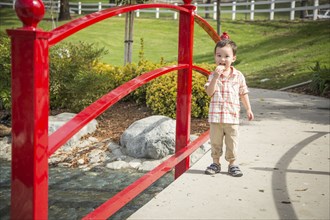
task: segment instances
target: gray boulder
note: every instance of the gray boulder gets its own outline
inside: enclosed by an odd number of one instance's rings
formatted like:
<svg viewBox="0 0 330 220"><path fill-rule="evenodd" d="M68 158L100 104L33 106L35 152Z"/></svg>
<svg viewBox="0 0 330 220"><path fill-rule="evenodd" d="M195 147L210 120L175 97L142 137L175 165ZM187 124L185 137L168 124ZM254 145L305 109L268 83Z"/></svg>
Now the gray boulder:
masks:
<svg viewBox="0 0 330 220"><path fill-rule="evenodd" d="M174 153L175 149L175 128L176 124L175 120L165 116L161 116L151 116L140 120L133 123L122 135L120 141L121 145L125 150L127 155L137 158L159 159Z"/></svg>
<svg viewBox="0 0 330 220"><path fill-rule="evenodd" d="M85 126L77 133L62 146L63 151L64 150L70 150L73 146L77 144L83 136L93 133L97 128L98 122L94 119ZM74 117L77 114L71 113L67 113L66 112L53 116L49 116L49 125L48 127L49 131L49 135L56 131L59 128Z"/></svg>

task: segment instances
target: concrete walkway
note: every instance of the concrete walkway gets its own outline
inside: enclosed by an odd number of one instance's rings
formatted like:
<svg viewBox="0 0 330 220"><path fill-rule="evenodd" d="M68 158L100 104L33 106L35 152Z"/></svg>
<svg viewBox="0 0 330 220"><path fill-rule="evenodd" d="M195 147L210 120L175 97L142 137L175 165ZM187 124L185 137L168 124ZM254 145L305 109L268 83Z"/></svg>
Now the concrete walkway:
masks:
<svg viewBox="0 0 330 220"><path fill-rule="evenodd" d="M222 160L222 173L212 176L204 175L204 170L211 162L210 151L184 174L139 210L130 216L129 220L146 219L265 219L330 219L329 208L330 169L329 142L329 119L330 100L321 98L276 91L252 89L250 96L251 103L255 114L255 120L249 123L244 117L240 129L240 138L239 163L244 174L242 178L234 178L226 174L228 164Z"/></svg>

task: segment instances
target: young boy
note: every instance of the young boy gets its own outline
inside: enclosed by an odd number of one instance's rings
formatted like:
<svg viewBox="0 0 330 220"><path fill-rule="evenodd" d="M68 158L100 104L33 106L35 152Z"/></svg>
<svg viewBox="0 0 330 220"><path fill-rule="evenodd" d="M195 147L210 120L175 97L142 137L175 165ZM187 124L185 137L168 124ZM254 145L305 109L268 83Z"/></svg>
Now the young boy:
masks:
<svg viewBox="0 0 330 220"><path fill-rule="evenodd" d="M249 120L253 120L254 116L252 112L248 95L248 89L243 74L230 65L236 60L236 54L237 46L231 39L223 39L216 44L214 51L215 62L218 67L210 75L207 83L205 84L206 92L211 98L209 113L210 132L211 148L211 156L214 162L206 169L205 173L210 175L218 173L221 171L220 157L223 155L223 142L225 142L226 148L225 155L225 159L229 162L228 171L229 174L235 177L239 177L243 175L239 167L235 162L237 158L238 132L240 105L240 98L244 106Z"/></svg>

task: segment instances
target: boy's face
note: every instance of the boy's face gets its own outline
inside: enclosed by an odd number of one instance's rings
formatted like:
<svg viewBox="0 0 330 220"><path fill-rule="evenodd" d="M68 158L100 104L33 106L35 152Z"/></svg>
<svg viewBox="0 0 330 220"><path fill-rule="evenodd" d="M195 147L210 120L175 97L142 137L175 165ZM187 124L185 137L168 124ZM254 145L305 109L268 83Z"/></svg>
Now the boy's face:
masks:
<svg viewBox="0 0 330 220"><path fill-rule="evenodd" d="M226 46L221 48L219 47L216 48L215 55L215 62L218 67L218 65L222 65L226 68L224 69L229 69L232 63L236 60L236 56L234 56L232 48L228 45Z"/></svg>

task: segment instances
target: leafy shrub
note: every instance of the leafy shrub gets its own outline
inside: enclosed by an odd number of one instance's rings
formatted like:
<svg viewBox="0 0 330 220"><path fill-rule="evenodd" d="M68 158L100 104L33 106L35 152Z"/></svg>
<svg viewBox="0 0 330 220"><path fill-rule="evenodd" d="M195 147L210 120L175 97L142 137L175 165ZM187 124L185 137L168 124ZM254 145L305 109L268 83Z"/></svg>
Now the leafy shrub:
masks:
<svg viewBox="0 0 330 220"><path fill-rule="evenodd" d="M139 76L143 74L144 73L160 68L161 66L160 64L152 63L151 61L143 60L142 62L140 61L137 69L136 76ZM146 92L149 85L153 83L153 81L150 82L142 86L138 89L133 92L132 93L130 97L138 103L146 103Z"/></svg>
<svg viewBox="0 0 330 220"><path fill-rule="evenodd" d="M11 107L11 57L10 44L10 40L7 36L3 35L4 36L0 36L0 109L5 109L9 110Z"/></svg>
<svg viewBox="0 0 330 220"><path fill-rule="evenodd" d="M314 93L317 95L325 95L325 94L330 92L330 69L325 66L323 67L321 67L319 63L318 61L314 67L311 67L311 69L314 73L312 77L312 81L310 85L310 87L313 93Z"/></svg>
<svg viewBox="0 0 330 220"><path fill-rule="evenodd" d="M98 72L102 72L103 74L107 74L112 84L111 88L113 89L123 84L128 81L141 75L149 71L156 69L160 67L160 65L145 60L145 61L139 63L138 65L134 63L125 65L126 66L120 67L115 67L107 64L101 63L96 64L95 68ZM130 95L123 99L126 100L133 100L138 103L145 103L146 97L146 89L148 85L149 84L146 84L137 89L130 93Z"/></svg>
<svg viewBox="0 0 330 220"><path fill-rule="evenodd" d="M157 78L153 80L151 85L148 86L146 92L146 103L149 108L156 114L165 115L170 117L175 118L176 110L176 93L177 85L176 76L177 76L176 72L171 72Z"/></svg>
<svg viewBox="0 0 330 220"><path fill-rule="evenodd" d="M141 52L139 64L128 64L122 67L117 67L99 62L103 54L107 52L103 49L97 49L95 45L81 42L78 44L67 43L56 47L51 51L50 68L51 84L50 88L51 98L51 108L64 108L76 112L81 110L103 95L109 92L115 88L136 77L146 72L150 71L159 67L159 65L151 62L144 59L143 54L143 40L141 40ZM145 103L146 84L131 93L125 100L129 99L134 100L139 103Z"/></svg>
<svg viewBox="0 0 330 220"><path fill-rule="evenodd" d="M159 114L165 115L170 117L175 118L176 113L177 79L177 72L171 72L156 79L147 87L146 96L146 104L154 113ZM192 91L192 103L191 116L195 118L203 118L207 117L208 113L209 103L210 99L207 95L205 91L204 86L207 80L207 77L197 72L193 72L193 76L192 78L193 82ZM206 69L211 70L215 67L212 65L204 64L200 66Z"/></svg>
<svg viewBox="0 0 330 220"><path fill-rule="evenodd" d="M114 88L115 88L112 78L107 71L103 71L96 68L95 67L102 55L107 52L103 49L98 49L92 44L80 42L79 44L65 43L54 47L50 49L50 99L51 109L59 109L64 108L74 112L78 112L101 96ZM11 106L11 67L10 44L10 39L5 35L0 37L0 109L2 108L10 110Z"/></svg>
<svg viewBox="0 0 330 220"><path fill-rule="evenodd" d="M50 103L52 109L64 108L76 112L87 106L109 90L113 89L113 85L109 76L106 72L99 71L95 66L102 55L106 53L106 52L103 48L99 49L92 44L81 42L78 44L66 43L56 46L50 50Z"/></svg>

